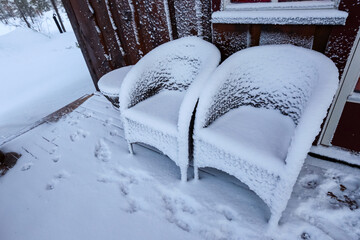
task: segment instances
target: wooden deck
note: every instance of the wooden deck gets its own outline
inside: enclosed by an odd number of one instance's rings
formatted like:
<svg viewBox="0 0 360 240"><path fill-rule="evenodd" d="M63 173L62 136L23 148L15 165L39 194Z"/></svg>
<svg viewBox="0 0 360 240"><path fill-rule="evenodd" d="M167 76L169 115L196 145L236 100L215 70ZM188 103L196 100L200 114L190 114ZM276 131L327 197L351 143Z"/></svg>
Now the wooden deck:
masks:
<svg viewBox="0 0 360 240"><path fill-rule="evenodd" d="M114 129L116 129L116 134L112 134L110 137L106 137L109 141L114 143L120 141L123 137L123 130L119 112L99 93L93 93L95 94L86 95L42 119L36 122L32 125L20 130L18 133L3 140L0 144L0 149L5 152L9 152L12 151L31 156L33 159L37 160L44 154L52 156L56 149L60 147L60 142L58 141L62 133L71 132L75 125L80 125L80 121L86 119L87 121L95 123L94 127L102 126L104 127L109 125ZM79 129L69 136L70 140L74 143L79 137L83 137L88 133L83 130ZM26 137L31 135L31 141L25 142L17 148L11 143L19 139ZM59 119L68 119L66 126L62 126L60 131L58 125Z"/></svg>
<svg viewBox="0 0 360 240"><path fill-rule="evenodd" d="M16 134L0 141L0 149L3 151L11 151L28 154L35 159L39 159L38 155L44 153L52 155L57 147L67 142L60 143L59 139L62 134L73 132L76 127L82 125L82 122L86 122L86 125L91 126L99 132L98 138L102 138L115 145L126 145L122 123L120 116L120 112L99 92L84 96L69 104L64 107L29 126L22 129ZM74 133L69 135L69 139L74 143L82 136L84 139L90 132L80 128ZM10 143L17 139L27 135L31 136L32 140L26 143L19 149L15 147ZM161 154L159 150L147 145L139 143L139 145L155 152ZM219 172L209 169L200 171L213 175L219 175ZM324 158L320 155L309 153L311 159L316 159L321 162L317 157ZM66 124L58 124L60 119L65 120ZM231 179L229 180L237 183L239 181ZM329 159L329 161L334 161L334 159Z"/></svg>
<svg viewBox="0 0 360 240"><path fill-rule="evenodd" d="M261 200L243 184L231 176L213 169L202 169L200 175L202 180L197 184L192 181L192 169L189 167L189 184L180 184L180 170L174 163L154 149L149 150L137 145L135 149L135 155L131 156L128 152L119 111L115 109L100 93L94 93L78 100L43 119L0 145L0 149L5 152L15 152L23 154L16 165L0 178L0 190L15 188L14 192L21 197L26 191L26 198L32 197L46 205L54 207L61 203L51 197L57 191L62 191L62 194L69 194L69 199L74 193L78 193L72 201L79 201L78 206L82 205L83 201L82 194L87 196L106 194L102 191L106 183L119 182L120 195L114 190L107 192L106 199L114 196L125 204L128 198L127 187L136 182L141 191L134 192L130 203L140 198L147 199L150 195L143 194L143 189L151 189L151 197L157 196L160 187L162 194L166 195L166 191L176 191L182 194L188 194L193 199L198 199L197 191L202 191L201 198L206 202L227 197L225 202L227 206L261 223L260 230L253 230L260 231L267 224L261 209L266 209L265 205L258 204L256 209L247 206ZM295 211L305 199L317 198L317 188L312 184L321 184L322 179L333 180L325 173L330 169L335 169L339 172L343 171L347 175L358 175L360 170L339 164L322 161L309 156L300 175L284 217L285 221L295 222L299 220L308 222L308 216L312 216L312 210L304 215L292 216ZM339 229L333 232L333 222L326 222L326 217L320 212L314 211L315 216L321 216L322 222L316 222L315 227L335 239L347 239L338 237L340 232L345 237L347 233ZM0 199L1 211L6 212L6 206L11 206L11 200ZM28 200L24 199L19 208L19 212L28 210ZM130 208L124 207L126 213L135 211L133 204L129 204ZM142 175L151 176L151 181L141 178ZM194 216L194 221L199 222L198 218ZM15 220L23 219L20 215ZM124 187L124 182L130 185ZM206 211L216 211L210 208ZM103 211L100 206L98 211Z"/></svg>

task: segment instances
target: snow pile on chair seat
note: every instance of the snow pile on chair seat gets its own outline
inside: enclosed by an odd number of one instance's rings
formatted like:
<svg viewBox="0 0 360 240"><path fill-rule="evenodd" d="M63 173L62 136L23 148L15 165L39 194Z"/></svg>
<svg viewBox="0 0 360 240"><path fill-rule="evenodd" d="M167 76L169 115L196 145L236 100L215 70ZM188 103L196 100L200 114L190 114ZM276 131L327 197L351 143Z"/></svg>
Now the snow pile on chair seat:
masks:
<svg viewBox="0 0 360 240"><path fill-rule="evenodd" d="M159 125L164 129L165 129L168 134L175 136L177 135L177 126L180 106L184 97L185 93L183 92L163 90L159 93L139 103L130 109L126 109L123 113L125 117L142 124L147 125L153 129L157 129Z"/></svg>
<svg viewBox="0 0 360 240"><path fill-rule="evenodd" d="M118 69L116 69L108 73L101 77L98 83L98 86L101 92L105 95L112 97L118 97L119 95L121 85L127 73L131 70L132 66L125 66L127 67L122 67Z"/></svg>
<svg viewBox="0 0 360 240"><path fill-rule="evenodd" d="M216 120L208 127L199 130L199 137L205 140L211 144L214 144L228 152L244 158L259 166L267 166L277 172L283 170L288 149L295 127L293 121L288 117L275 110L263 109L246 106L241 107L230 111Z"/></svg>

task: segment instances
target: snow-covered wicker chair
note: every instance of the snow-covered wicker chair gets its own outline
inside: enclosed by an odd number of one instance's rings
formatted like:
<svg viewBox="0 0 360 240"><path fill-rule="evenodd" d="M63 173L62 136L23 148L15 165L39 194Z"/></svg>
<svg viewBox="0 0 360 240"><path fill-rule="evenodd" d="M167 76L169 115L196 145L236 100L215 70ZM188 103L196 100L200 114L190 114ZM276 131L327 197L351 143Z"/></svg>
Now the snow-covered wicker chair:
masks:
<svg viewBox="0 0 360 240"><path fill-rule="evenodd" d="M129 72L123 82L120 92L120 111L123 119L125 135L129 147L129 151L133 154L132 143L143 143L155 147L166 155L171 159L180 167L181 173L181 180L186 182L189 157L189 129L195 106L201 91L212 73L218 65L220 61L220 52L214 45L196 37L186 37L163 44L154 49L141 59Z"/></svg>
<svg viewBox="0 0 360 240"><path fill-rule="evenodd" d="M209 83L200 97L196 113L194 131L194 163L195 179L199 179L198 168L203 167L210 167L222 170L234 176L243 182L261 198L269 207L271 214L269 221L269 232L277 225L291 195L293 187L314 139L319 132L323 120L332 101L338 85L338 70L332 61L320 53L306 49L289 45L272 45L249 48L235 53L222 63L213 74Z"/></svg>

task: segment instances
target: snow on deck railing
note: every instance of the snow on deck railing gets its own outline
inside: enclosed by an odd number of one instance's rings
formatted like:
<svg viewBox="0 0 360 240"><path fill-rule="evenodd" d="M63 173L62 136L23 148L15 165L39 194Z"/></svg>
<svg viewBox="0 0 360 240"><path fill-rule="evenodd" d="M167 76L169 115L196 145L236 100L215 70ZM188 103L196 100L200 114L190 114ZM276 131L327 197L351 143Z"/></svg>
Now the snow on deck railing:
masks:
<svg viewBox="0 0 360 240"><path fill-rule="evenodd" d="M348 13L334 9L308 10L278 10L244 11L217 11L212 14L212 22L215 23L242 24L269 24L292 25L345 25L346 20Z"/></svg>

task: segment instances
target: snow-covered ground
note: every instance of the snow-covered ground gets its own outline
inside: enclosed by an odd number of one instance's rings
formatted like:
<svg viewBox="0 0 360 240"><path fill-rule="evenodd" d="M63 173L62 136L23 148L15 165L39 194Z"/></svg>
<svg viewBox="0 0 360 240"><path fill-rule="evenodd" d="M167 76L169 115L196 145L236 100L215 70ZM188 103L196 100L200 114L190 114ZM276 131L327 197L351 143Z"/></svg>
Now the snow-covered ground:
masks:
<svg viewBox="0 0 360 240"><path fill-rule="evenodd" d="M8 240L77 239L210 239L243 239L247 240L270 239L264 236L269 212L264 203L251 191L237 180L226 174L209 169L200 173L200 181L192 180L192 169L189 169L189 181L185 183L180 182L180 170L169 158L140 146L135 145L135 155L129 155L118 112L101 96L95 95L74 111L56 122L47 122L8 143L0 148L4 151L15 151L23 154L16 165L5 176L0 178L0 238ZM360 203L360 170L308 157L296 185L291 199L281 221L281 225L273 238L287 240L306 239L325 240L330 239L360 239L360 209L355 209L355 204L342 203L327 194L331 192L340 200L344 200L346 196Z"/></svg>
<svg viewBox="0 0 360 240"><path fill-rule="evenodd" d="M17 27L13 26L6 25L1 22L0 23L0 36L4 35L16 29L16 28Z"/></svg>
<svg viewBox="0 0 360 240"><path fill-rule="evenodd" d="M76 39L68 21L64 21L68 32L60 35L51 17L53 12L48 12L38 24L43 33L36 32L27 28L0 25L0 86L0 143L10 136L15 134L45 116L53 112L87 93L94 92L93 84L80 50L76 45ZM62 18L67 19L65 15Z"/></svg>
<svg viewBox="0 0 360 240"><path fill-rule="evenodd" d="M0 179L0 239L8 240L113 239L246 239L271 239L265 235L269 210L259 197L235 178L214 169L203 169L200 173L200 181L192 180L192 168L188 172L190 180L184 184L180 180L180 170L169 158L146 148L135 145L135 155L129 155L119 114L104 97L97 94L71 113L60 119L50 120L3 145L3 141L40 119L87 93L95 90L73 33L59 34L48 12L44 21L39 22L37 27L42 33L23 28L16 28L0 25L0 151L13 151L23 154L17 164ZM278 229L272 239L296 239L337 240L360 239L360 169L353 168L308 157L299 177ZM67 20L66 27L69 32L70 28Z"/></svg>

